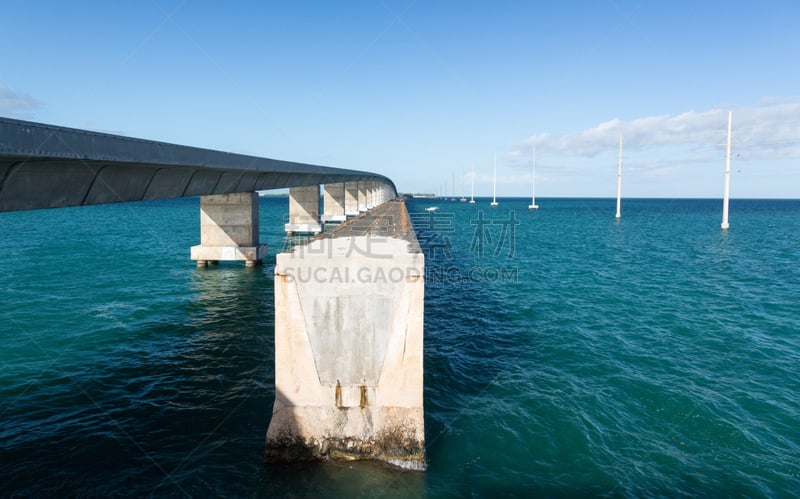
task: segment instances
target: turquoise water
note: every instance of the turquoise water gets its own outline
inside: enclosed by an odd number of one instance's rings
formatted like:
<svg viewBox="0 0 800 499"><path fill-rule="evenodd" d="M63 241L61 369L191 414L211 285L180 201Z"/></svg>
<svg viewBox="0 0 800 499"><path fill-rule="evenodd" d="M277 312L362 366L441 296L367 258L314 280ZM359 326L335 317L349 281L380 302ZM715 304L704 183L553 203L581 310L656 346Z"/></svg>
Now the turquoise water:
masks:
<svg viewBox="0 0 800 499"><path fill-rule="evenodd" d="M261 235L273 255L262 268L246 269L239 263L197 270L187 253L199 239L199 204L196 199L0 214L0 433L0 495L110 495L362 496L703 495L792 496L800 489L800 201L731 200L731 230L721 232L719 200L624 200L622 221L614 221L614 199L540 199L540 211L528 212L528 200L501 199L498 208L439 200L412 200L409 204L428 262L425 316L425 399L428 470L424 473L403 472L370 463L331 463L265 467L261 453L274 395L272 270L275 252L282 247L286 199L261 199Z"/></svg>

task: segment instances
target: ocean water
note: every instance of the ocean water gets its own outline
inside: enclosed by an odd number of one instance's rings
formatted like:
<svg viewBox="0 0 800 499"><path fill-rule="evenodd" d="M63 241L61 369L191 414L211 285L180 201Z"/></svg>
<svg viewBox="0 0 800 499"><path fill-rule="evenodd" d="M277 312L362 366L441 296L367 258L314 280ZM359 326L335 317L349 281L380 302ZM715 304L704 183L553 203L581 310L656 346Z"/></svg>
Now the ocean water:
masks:
<svg viewBox="0 0 800 499"><path fill-rule="evenodd" d="M540 210L529 213L526 199L500 199L500 207L490 208L485 198L473 205L445 200L411 200L408 205L427 260L425 319L425 391L427 472L406 472L371 463L322 463L266 467L261 458L274 395L272 274L275 254L284 244L285 198L262 198L260 235L272 254L263 267L248 269L237 263L196 270L188 249L199 241L199 201L192 199L0 214L0 480L0 495L73 495L414 497L573 496L794 496L800 488L800 201L731 200L730 231L720 231L720 200L623 200L622 219L615 222L613 199L539 199Z"/></svg>

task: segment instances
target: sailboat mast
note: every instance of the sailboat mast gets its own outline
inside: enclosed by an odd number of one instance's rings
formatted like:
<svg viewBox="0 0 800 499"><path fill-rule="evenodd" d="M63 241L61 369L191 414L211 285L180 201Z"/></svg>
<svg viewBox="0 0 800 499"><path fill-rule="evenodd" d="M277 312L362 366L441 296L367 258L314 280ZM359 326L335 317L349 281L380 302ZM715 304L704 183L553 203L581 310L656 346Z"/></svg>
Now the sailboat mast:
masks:
<svg viewBox="0 0 800 499"><path fill-rule="evenodd" d="M474 204L475 203L474 198L474 182L475 178L474 161L472 165L471 180L471 197L469 203Z"/></svg>
<svg viewBox="0 0 800 499"><path fill-rule="evenodd" d="M532 186L531 203L528 207L529 210L535 210L539 208L535 201L535 192L536 170L536 145L534 142L532 150Z"/></svg>
<svg viewBox="0 0 800 499"><path fill-rule="evenodd" d="M534 206L536 205L535 200L535 192L536 170L536 146L534 142L533 149L533 155L532 162L533 160L532 173L532 196L531 205Z"/></svg>
<svg viewBox="0 0 800 499"><path fill-rule="evenodd" d="M618 167L617 190L616 215L616 219L621 219L621 193L622 171L622 136L620 133L619 142L619 156Z"/></svg>
<svg viewBox="0 0 800 499"><path fill-rule="evenodd" d="M497 206L498 204L496 201L496 151L494 154L494 159L493 180L493 199L490 205L493 206Z"/></svg>
<svg viewBox="0 0 800 499"><path fill-rule="evenodd" d="M726 165L724 185L723 210L721 229L725 230L729 229L728 214L729 216L729 202L730 180L730 166L731 144L732 118L732 112L729 111L728 122L727 140L726 159Z"/></svg>
<svg viewBox="0 0 800 499"><path fill-rule="evenodd" d="M493 202L496 202L496 152L494 153L493 170Z"/></svg>

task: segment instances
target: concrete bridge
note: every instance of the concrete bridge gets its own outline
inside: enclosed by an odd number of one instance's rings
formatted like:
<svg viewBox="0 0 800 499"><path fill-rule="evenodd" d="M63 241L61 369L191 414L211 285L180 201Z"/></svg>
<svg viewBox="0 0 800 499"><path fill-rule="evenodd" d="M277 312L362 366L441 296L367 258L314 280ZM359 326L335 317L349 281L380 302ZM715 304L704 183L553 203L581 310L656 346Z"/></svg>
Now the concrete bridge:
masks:
<svg viewBox="0 0 800 499"><path fill-rule="evenodd" d="M405 209L391 180L379 174L269 159L4 118L0 117L0 212L200 196L200 244L192 247L190 255L200 268L224 260L242 260L249 266L260 264L268 249L259 242L257 191L289 187L289 221L283 228L288 234L303 233L318 235L310 241L276 257L275 298L276 400L267 436L267 461L337 458L380 460L413 469L425 469L422 391L422 362L424 261ZM322 234L327 223L340 223L342 229Z"/></svg>

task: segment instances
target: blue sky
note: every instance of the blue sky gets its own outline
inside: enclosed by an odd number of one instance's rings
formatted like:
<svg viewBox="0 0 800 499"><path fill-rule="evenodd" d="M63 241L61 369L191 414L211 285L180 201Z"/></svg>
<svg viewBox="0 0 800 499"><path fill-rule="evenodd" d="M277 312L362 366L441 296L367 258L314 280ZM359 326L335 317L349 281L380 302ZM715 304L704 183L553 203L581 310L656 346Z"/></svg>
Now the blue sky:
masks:
<svg viewBox="0 0 800 499"><path fill-rule="evenodd" d="M706 2L691 1L471 2L383 0L356 2L206 2L165 0L133 2L57 2L0 0L0 115L261 156L379 172L392 178L402 192L436 192L469 189L469 171L476 169L476 195L491 195L492 156L498 157L498 195L529 195L532 145L537 144L537 196L616 196L617 137L624 136L624 196L721 197L725 161L724 146L728 110L733 112L732 197L800 197L800 4L797 0Z"/></svg>

